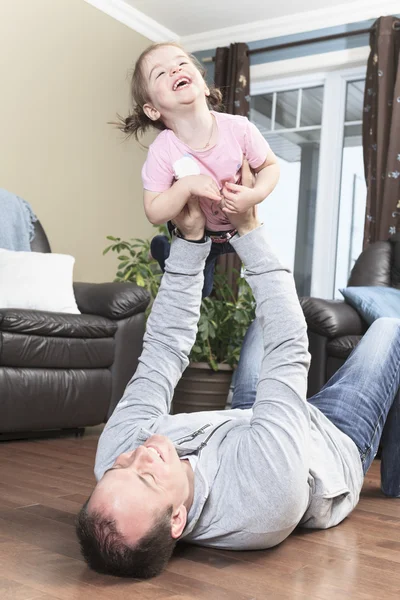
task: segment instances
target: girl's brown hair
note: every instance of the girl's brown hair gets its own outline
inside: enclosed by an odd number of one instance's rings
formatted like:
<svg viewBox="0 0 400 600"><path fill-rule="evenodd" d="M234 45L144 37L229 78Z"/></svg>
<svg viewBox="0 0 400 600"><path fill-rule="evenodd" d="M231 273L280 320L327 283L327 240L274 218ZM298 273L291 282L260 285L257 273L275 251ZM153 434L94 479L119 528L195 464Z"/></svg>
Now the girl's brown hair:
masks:
<svg viewBox="0 0 400 600"><path fill-rule="evenodd" d="M149 102L149 98L147 88L146 81L143 75L142 66L145 58L156 49L167 46L174 46L186 53L190 59L199 71L204 79L206 71L194 55L188 54L177 42L164 42L153 44L144 50L137 61L135 65L131 80L131 88L132 108L126 119L118 115L117 127L129 137L132 135L139 141L139 135L143 135L149 127L153 127L159 130L163 130L167 128L161 120L153 121L147 117L143 110L143 106ZM210 108L218 110L222 110L222 95L219 89L209 85L210 94L207 99Z"/></svg>

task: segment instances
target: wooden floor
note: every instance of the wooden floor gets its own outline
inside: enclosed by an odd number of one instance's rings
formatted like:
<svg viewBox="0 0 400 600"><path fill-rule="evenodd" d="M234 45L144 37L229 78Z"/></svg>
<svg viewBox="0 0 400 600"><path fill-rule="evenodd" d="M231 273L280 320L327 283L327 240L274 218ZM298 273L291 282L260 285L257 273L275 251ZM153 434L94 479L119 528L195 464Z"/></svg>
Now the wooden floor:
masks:
<svg viewBox="0 0 400 600"><path fill-rule="evenodd" d="M367 478L359 507L345 522L332 530L310 532L298 531L280 546L272 550L240 553L215 551L182 545L164 574L151 582L136 582L98 575L88 570L81 558L74 532L74 516L91 491L94 481L92 470L99 429L93 429L82 438L0 443L0 600L7 600L165 600L199 600L326 599L400 599L400 500L384 499L379 490L379 462L375 462Z"/></svg>

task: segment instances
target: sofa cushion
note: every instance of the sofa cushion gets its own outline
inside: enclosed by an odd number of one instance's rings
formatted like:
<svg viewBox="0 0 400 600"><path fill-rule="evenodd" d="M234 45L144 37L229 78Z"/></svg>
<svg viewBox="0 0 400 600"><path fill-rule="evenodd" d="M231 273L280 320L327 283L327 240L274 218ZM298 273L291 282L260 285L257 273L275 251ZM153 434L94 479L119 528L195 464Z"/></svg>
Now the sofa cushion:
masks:
<svg viewBox="0 0 400 600"><path fill-rule="evenodd" d="M0 332L1 341L0 346L0 366L65 369L95 369L111 367L114 359L115 343L113 337L105 338L66 338L45 336L6 332Z"/></svg>
<svg viewBox="0 0 400 600"><path fill-rule="evenodd" d="M323 299L311 297L303 297L299 299L304 313L309 331L316 333L329 338L334 338L343 335L361 335L366 329L364 323L356 311L344 301Z"/></svg>
<svg viewBox="0 0 400 600"><path fill-rule="evenodd" d="M357 260L353 268L348 282L348 286L390 286L391 280L392 252L392 245L387 241L380 241L369 245L361 254Z"/></svg>
<svg viewBox="0 0 400 600"><path fill-rule="evenodd" d="M75 300L73 288L73 275L74 257L67 255L36 252L19 252L0 248L0 308L14 308L53 311L59 313L80 314Z"/></svg>
<svg viewBox="0 0 400 600"><path fill-rule="evenodd" d="M328 355L333 356L339 358L347 358L362 338L362 336L352 335L344 336L332 339L327 343L327 351Z"/></svg>
<svg viewBox="0 0 400 600"><path fill-rule="evenodd" d="M133 283L128 282L98 283L89 283L75 282L74 287L75 296L78 306L82 313L99 315L114 320L125 319L137 314L144 312L150 301L150 295L145 289Z"/></svg>
<svg viewBox="0 0 400 600"><path fill-rule="evenodd" d="M387 317L400 318L400 290L391 287L375 286L368 286L364 287L350 287L340 290L346 301L355 308L362 318L370 325L377 319L381 317Z"/></svg>
<svg viewBox="0 0 400 600"><path fill-rule="evenodd" d="M0 369L0 379L1 401L2 407L0 425L0 433L58 429L90 426L99 424L105 421L111 393L112 383L111 373L109 369L69 370L18 368L11 368L5 367ZM59 467L62 471L62 460Z"/></svg>
<svg viewBox="0 0 400 600"><path fill-rule="evenodd" d="M71 315L48 312L13 309L0 309L0 331L58 337L77 338L93 338L112 337L115 333L117 329L117 324L107 318L90 315Z"/></svg>

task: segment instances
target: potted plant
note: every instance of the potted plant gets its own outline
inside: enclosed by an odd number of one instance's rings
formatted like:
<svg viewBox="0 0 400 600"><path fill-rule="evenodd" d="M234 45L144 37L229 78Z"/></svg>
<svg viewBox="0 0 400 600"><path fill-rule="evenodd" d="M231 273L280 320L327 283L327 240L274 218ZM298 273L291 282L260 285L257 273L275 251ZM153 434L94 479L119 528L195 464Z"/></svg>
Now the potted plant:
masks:
<svg viewBox="0 0 400 600"><path fill-rule="evenodd" d="M213 295L202 301L197 337L190 356L190 363L175 389L172 412L191 412L201 410L224 409L229 390L233 370L237 365L244 336L255 315L255 304L251 289L243 278L238 275L239 293L236 299L225 275L216 273ZM115 237L107 236L112 243L103 251L103 255L110 251L117 252L119 263L115 281L131 281L147 289L154 300L160 284L162 273L157 262L150 255L150 240L135 239L125 241ZM165 228L161 227L158 232L165 233Z"/></svg>

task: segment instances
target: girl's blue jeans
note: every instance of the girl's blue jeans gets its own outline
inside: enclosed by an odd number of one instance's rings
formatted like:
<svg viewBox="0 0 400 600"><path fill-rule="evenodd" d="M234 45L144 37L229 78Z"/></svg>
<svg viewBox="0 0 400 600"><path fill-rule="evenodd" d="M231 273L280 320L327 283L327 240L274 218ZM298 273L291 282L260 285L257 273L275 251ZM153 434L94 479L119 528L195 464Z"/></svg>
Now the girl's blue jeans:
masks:
<svg viewBox="0 0 400 600"><path fill-rule="evenodd" d="M382 318L374 322L345 363L319 392L308 400L316 407L333 423L353 440L358 449L365 475L381 444L381 486L383 494L400 498L400 319ZM263 342L261 328L256 319L248 329L243 344L239 364L234 377L234 390L232 400L232 408L251 408L255 400L258 379L263 353Z"/></svg>
<svg viewBox="0 0 400 600"><path fill-rule="evenodd" d="M234 252L233 248L228 241L221 243L212 242L209 256L207 258L204 271L204 284L202 294L202 298L209 296L212 292L216 259L223 254ZM156 235L151 242L151 253L154 259L156 259L159 264L162 271L165 272L165 262L169 256L170 250L170 241L168 237L164 235Z"/></svg>

